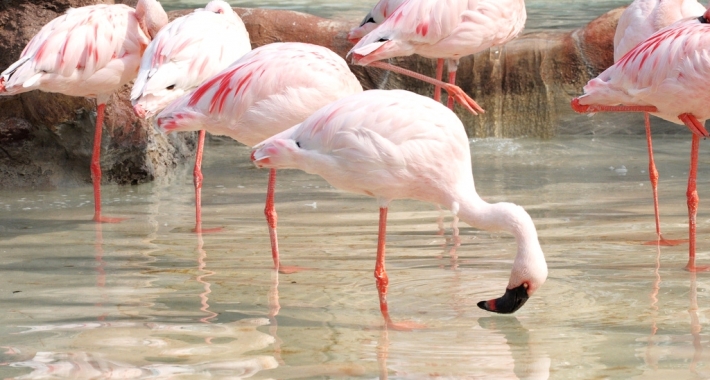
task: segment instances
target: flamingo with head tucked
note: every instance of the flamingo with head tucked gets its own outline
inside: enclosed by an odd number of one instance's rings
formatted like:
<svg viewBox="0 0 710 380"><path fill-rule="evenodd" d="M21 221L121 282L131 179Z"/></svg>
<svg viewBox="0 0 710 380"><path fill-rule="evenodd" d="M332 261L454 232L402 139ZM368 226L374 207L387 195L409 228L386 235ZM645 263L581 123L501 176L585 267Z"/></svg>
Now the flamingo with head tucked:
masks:
<svg viewBox="0 0 710 380"><path fill-rule="evenodd" d="M223 71L209 79L195 90L175 100L155 117L158 126L163 132L205 130L213 134L226 135L244 144L251 146L302 121L324 105L350 94L362 91L362 87L343 59L325 47L302 43L272 43L252 50ZM269 177L265 214L268 221L274 266L283 272L289 270L280 265L276 228L277 216L274 207L274 193L276 173L273 169Z"/></svg>
<svg viewBox="0 0 710 380"><path fill-rule="evenodd" d="M634 0L624 11L619 19L614 38L614 60L618 62L625 54L659 30L668 26L681 19L687 17L698 16L704 13L705 9L697 0ZM663 238L660 228L657 185L659 176L654 161L649 117L648 113L644 113L647 142L649 157L649 176L652 187L657 240L651 243L662 245L679 245L684 240L670 240Z"/></svg>
<svg viewBox="0 0 710 380"><path fill-rule="evenodd" d="M13 95L37 89L48 92L52 92L97 99L97 113L91 165L91 172L94 190L95 211L94 220L98 222L116 222L122 219L102 217L100 190L101 178L100 155L103 118L105 105L111 94L136 77L142 53L151 40L167 22L167 16L159 2L155 0L139 0L135 9L122 5L95 5L69 9L66 13L49 22L35 35L24 49L19 59L0 74L0 95Z"/></svg>
<svg viewBox="0 0 710 380"><path fill-rule="evenodd" d="M710 136L703 123L710 117L710 94L707 90L710 85L710 9L701 16L684 19L662 29L631 50L613 65L584 87L584 95L572 100L572 106L575 111L588 113L609 111L616 112L646 112L678 124L685 124L692 132L691 157L687 193L687 200L689 219L689 261L685 268L691 271L704 270L708 268L695 266L696 213L699 201L696 184L699 145L700 139Z"/></svg>
<svg viewBox="0 0 710 380"><path fill-rule="evenodd" d="M300 169L312 174L318 174L335 187L351 192L375 197L380 206L379 233L375 274L380 301L381 312L389 327L406 328L410 326L393 323L390 318L386 298L388 278L385 268L386 219L389 203L395 199L414 199L444 205L462 220L477 228L493 231L508 231L516 237L517 252L505 294L501 298L480 302L478 306L487 310L502 313L513 313L547 280L547 266L532 219L522 207L509 203L488 204L476 194L472 172L469 141L461 122L452 111L434 100L403 90L371 90L338 100L319 110L303 122L259 144L251 155L257 167L276 169Z"/></svg>
<svg viewBox="0 0 710 380"><path fill-rule="evenodd" d="M139 116L145 118L153 116L174 100L193 89L224 69L251 50L249 35L241 19L224 0L213 0L202 9L198 9L188 15L175 19L162 29L148 46L142 58L139 73L131 93L131 98L135 113ZM201 166L205 137L205 131L200 129L198 140L195 165L193 173L196 198L196 220L195 231L202 232L201 213L201 190L203 178Z"/></svg>
<svg viewBox="0 0 710 380"><path fill-rule="evenodd" d="M384 62L378 62L384 59L415 54L431 58L448 60L449 85L441 86L449 92L448 106L453 109L454 98L473 112L483 112L482 108L454 85L459 59L464 56L476 53L492 47L504 44L517 36L523 29L526 19L525 0L404 0L384 21L366 35L350 50L355 64L377 67L397 72L424 80L429 78ZM438 65L437 75L440 78L443 63ZM359 32L355 30L350 33L354 38ZM387 1L381 0L378 6ZM434 95L438 99L437 90Z"/></svg>

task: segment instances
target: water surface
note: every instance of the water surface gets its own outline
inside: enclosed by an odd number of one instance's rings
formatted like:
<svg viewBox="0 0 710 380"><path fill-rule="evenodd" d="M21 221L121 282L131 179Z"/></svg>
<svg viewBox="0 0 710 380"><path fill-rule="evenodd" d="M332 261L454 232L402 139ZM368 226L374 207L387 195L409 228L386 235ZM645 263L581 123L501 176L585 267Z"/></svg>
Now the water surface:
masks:
<svg viewBox="0 0 710 380"><path fill-rule="evenodd" d="M493 315L477 308L476 302L503 294L516 246L511 235L474 230L461 222L460 247L454 247L448 213L440 228L436 206L407 200L392 202L388 230L389 304L394 320L422 323L427 328L410 332L383 330L373 275L378 213L375 200L334 190L320 178L297 171L281 171L276 194L282 261L311 270L285 276L273 274L268 234L262 211L267 172L251 166L248 148L229 144L208 146L205 154L204 227L222 227L224 231L199 237L190 232L195 215L189 163L172 181L134 186L104 186L105 214L130 218L119 225L92 224L91 185L51 191L0 192L0 305L0 378L163 378L167 377L268 378L540 378L682 379L708 377L708 273L693 276L681 269L687 261L687 245L657 248L640 244L655 237L644 137L575 137L551 139L476 140L471 143L477 191L489 202L508 201L523 205L535 220L549 267L549 280L521 310L510 316ZM689 135L656 138L663 230L668 238L683 238L687 233L685 197ZM698 262L710 263L710 222L707 161L708 145L703 142L699 175Z"/></svg>

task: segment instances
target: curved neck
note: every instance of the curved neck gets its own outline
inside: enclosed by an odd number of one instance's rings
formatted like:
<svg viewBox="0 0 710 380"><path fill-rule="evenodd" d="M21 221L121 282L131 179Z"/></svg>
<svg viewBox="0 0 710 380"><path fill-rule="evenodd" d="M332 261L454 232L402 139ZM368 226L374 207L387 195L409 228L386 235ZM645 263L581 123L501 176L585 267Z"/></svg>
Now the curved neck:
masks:
<svg viewBox="0 0 710 380"><path fill-rule="evenodd" d="M657 31L670 25L683 17L682 8L685 0L660 0L653 12L652 18L653 28Z"/></svg>
<svg viewBox="0 0 710 380"><path fill-rule="evenodd" d="M532 294L545 280L547 276L547 265L539 243L536 228L529 214L520 206L505 202L490 204L481 199L474 191L473 195L468 194L465 201L460 200L452 205L452 210L462 220L474 227L489 231L507 231L515 237L517 244L517 252L514 262L508 286L509 289L517 287L528 281L529 288L528 293Z"/></svg>
<svg viewBox="0 0 710 380"><path fill-rule="evenodd" d="M159 2L155 0L139 0L135 7L136 16L143 31L153 39L159 30L168 23L168 19L167 15Z"/></svg>

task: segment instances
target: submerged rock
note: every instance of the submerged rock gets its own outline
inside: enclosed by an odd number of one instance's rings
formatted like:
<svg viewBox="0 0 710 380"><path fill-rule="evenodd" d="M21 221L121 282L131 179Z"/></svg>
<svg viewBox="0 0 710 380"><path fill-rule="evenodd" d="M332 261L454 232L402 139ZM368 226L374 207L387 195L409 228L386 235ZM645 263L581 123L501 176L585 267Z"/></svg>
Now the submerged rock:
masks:
<svg viewBox="0 0 710 380"><path fill-rule="evenodd" d="M612 39L621 9L609 12L581 29L573 31L541 31L524 33L503 47L495 48L461 59L456 82L487 111L479 116L471 115L460 107L456 109L471 137L550 137L560 133L595 133L610 129L608 120L618 120L619 116L598 116L593 119L573 113L568 104L571 98L580 94L585 83L612 63ZM0 98L0 188L47 187L90 181L89 167L94 130L95 101L34 91L22 95ZM102 154L103 182L134 184L165 177L178 165L194 154L195 133L183 133L166 136L155 132L151 124L134 116L129 101L130 87L126 86L123 90L113 95L106 108ZM356 21L329 20L293 11L234 8L244 21L251 37L253 47L279 41L301 41L326 46L344 57L351 47L345 36ZM17 59L27 42L43 25L69 8L98 3L94 0L43 0L30 2L10 0L0 3L0 22L4 27L0 32L0 71ZM432 96L433 86L408 77L369 67L350 66L365 88L402 88L428 96ZM418 56L392 58L392 63L430 76L434 75L436 61ZM643 133L642 119L629 115L632 127L628 131ZM189 13L193 10L169 11L170 19ZM115 1L134 5L136 0Z"/></svg>

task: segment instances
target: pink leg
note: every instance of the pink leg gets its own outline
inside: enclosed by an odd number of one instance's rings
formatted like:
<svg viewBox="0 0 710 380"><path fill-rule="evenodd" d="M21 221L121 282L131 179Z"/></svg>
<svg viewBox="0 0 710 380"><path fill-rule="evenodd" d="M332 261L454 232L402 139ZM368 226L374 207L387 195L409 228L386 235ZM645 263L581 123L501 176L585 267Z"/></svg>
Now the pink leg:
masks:
<svg viewBox="0 0 710 380"><path fill-rule="evenodd" d="M681 244L685 242L684 240L668 240L662 237L660 229L660 222L657 187L659 175L655 165L653 154L652 140L651 136L650 121L649 113L645 112L644 114L645 118L645 124L647 143L649 158L649 176L652 187L654 206L657 240L645 243L647 245L653 245L672 246Z"/></svg>
<svg viewBox="0 0 710 380"><path fill-rule="evenodd" d="M268 182L266 202L264 211L269 229L270 239L272 251L272 256L274 264L274 269L282 273L287 274L298 272L302 268L294 267L290 267L282 266L280 263L277 232L277 215L274 204L274 199L276 176L276 169L270 169Z"/></svg>
<svg viewBox="0 0 710 380"><path fill-rule="evenodd" d="M441 59L437 59L436 76L436 80L440 81L442 80L443 72L444 59L439 58ZM432 98L438 102L440 102L441 98L441 87L437 85L435 85L434 93L434 97Z"/></svg>
<svg viewBox="0 0 710 380"><path fill-rule="evenodd" d="M695 265L696 231L696 218L699 201L696 184L697 172L697 162L698 158L700 137L693 133L692 137L691 156L691 160L688 183L687 194L686 192L689 218L689 260L686 269L692 272L703 271L709 269L706 267L698 267Z"/></svg>
<svg viewBox="0 0 710 380"><path fill-rule="evenodd" d="M394 323L390 318L386 296L389 282L385 267L386 226L387 222L387 213L388 209L381 206L380 211L376 265L374 273L376 280L376 285L378 292L381 312L388 328L392 328L396 330L410 330L418 328L423 328L424 326L414 323L409 322L399 323Z"/></svg>
<svg viewBox="0 0 710 380"><path fill-rule="evenodd" d="M90 170L91 168L91 173L94 191L95 213L93 220L102 223L119 223L127 218L116 218L102 217L101 214L101 188L100 190L102 176L100 162L102 131L104 115L105 103L97 104L97 116L95 128L94 144L93 149Z"/></svg>
<svg viewBox="0 0 710 380"><path fill-rule="evenodd" d="M447 93L468 110L475 115L477 115L485 111L458 86L443 82L409 70L380 61L376 61L368 64L368 66L392 71L400 74L409 76L437 86L441 86Z"/></svg>
<svg viewBox="0 0 710 380"><path fill-rule="evenodd" d="M456 71L454 70L455 71L451 71L448 73L449 77L449 84L454 85L455 85ZM447 103L448 109L449 107L452 111L454 108L454 101L453 97L449 96Z"/></svg>
<svg viewBox="0 0 710 380"><path fill-rule="evenodd" d="M196 223L193 232L202 233L201 203L201 191L203 180L203 175L201 170L202 160L206 131L201 129L198 133L198 141L197 145L196 158L193 171L193 178L195 190L195 195L196 215L195 213Z"/></svg>
<svg viewBox="0 0 710 380"><path fill-rule="evenodd" d="M200 130L198 133L198 139L195 164L193 171L193 178L195 190L195 196L196 214L195 212L196 223L193 232L200 233L212 233L221 231L224 228L220 227L205 229L202 228L201 205L201 192L203 181L203 176L201 168L206 134L206 130Z"/></svg>
<svg viewBox="0 0 710 380"><path fill-rule="evenodd" d="M280 268L280 262L278 248L278 241L276 229L277 227L277 215L274 204L274 198L276 175L276 169L270 169L267 191L267 197L264 212L268 223L272 252L272 256L274 264L274 269L279 270Z"/></svg>

